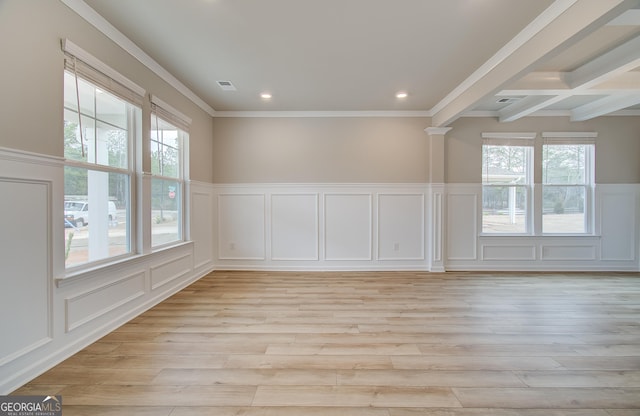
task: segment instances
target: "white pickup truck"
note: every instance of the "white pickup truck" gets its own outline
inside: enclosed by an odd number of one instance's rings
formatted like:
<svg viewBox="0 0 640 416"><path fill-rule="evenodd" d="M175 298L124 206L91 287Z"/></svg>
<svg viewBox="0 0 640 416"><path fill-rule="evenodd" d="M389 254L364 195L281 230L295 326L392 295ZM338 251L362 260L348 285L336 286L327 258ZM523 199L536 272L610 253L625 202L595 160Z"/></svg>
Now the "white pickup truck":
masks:
<svg viewBox="0 0 640 416"><path fill-rule="evenodd" d="M64 205L65 227L83 227L89 223L89 203L86 201L80 200L65 201ZM112 201L108 201L108 216L109 224L113 224L117 222L117 211L115 203Z"/></svg>

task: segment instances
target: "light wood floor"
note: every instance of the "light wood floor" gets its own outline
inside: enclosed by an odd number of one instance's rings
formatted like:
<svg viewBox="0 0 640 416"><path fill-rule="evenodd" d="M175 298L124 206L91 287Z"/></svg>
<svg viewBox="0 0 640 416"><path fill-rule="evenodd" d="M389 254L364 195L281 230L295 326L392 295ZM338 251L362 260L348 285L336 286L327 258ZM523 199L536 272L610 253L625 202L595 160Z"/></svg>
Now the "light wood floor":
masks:
<svg viewBox="0 0 640 416"><path fill-rule="evenodd" d="M604 274L336 273L215 272L130 322L15 392L19 394L62 394L65 415L188 416L215 415L273 416L326 415L365 416L640 416L640 274Z"/></svg>

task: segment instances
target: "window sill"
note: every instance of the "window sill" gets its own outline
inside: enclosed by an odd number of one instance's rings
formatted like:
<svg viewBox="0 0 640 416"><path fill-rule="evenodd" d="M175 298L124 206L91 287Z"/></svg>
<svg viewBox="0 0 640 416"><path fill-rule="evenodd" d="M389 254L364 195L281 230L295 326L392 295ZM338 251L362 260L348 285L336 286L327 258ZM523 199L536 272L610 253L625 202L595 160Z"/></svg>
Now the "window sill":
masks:
<svg viewBox="0 0 640 416"><path fill-rule="evenodd" d="M501 234L481 233L477 236L480 238L594 238L598 239L602 237L596 234L560 233L556 233L536 234L538 235L530 234Z"/></svg>
<svg viewBox="0 0 640 416"><path fill-rule="evenodd" d="M164 246L160 248L156 248L153 252L145 254L134 254L128 255L109 261L88 265L77 269L73 269L66 273L62 276L55 278L56 286L63 287L79 281L92 279L99 275L115 271L119 269L130 268L138 266L146 262L152 261L154 257L158 256L162 257L164 253L171 250L175 250L193 245L193 241L182 241L174 244Z"/></svg>

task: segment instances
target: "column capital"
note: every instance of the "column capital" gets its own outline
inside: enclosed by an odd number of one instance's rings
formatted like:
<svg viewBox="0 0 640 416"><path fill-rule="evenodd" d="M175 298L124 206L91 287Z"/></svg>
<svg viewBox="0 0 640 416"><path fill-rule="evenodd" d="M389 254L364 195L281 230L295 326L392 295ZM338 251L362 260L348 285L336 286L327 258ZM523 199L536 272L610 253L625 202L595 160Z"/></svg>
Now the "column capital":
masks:
<svg viewBox="0 0 640 416"><path fill-rule="evenodd" d="M449 127L428 127L423 130L430 136L437 135L441 135L443 136L453 128Z"/></svg>

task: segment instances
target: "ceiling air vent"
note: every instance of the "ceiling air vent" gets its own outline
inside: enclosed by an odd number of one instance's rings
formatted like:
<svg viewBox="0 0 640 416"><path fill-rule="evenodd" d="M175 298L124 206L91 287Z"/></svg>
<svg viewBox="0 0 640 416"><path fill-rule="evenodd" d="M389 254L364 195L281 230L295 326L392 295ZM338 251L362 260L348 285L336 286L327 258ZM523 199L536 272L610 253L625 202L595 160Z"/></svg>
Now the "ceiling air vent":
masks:
<svg viewBox="0 0 640 416"><path fill-rule="evenodd" d="M229 81L216 81L220 88L225 91L236 91L236 87Z"/></svg>
<svg viewBox="0 0 640 416"><path fill-rule="evenodd" d="M520 100L520 98L518 97L504 97L506 98L501 98L496 101L498 103L502 104L513 103Z"/></svg>

